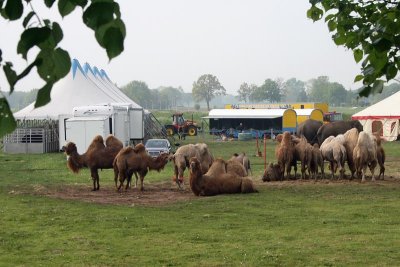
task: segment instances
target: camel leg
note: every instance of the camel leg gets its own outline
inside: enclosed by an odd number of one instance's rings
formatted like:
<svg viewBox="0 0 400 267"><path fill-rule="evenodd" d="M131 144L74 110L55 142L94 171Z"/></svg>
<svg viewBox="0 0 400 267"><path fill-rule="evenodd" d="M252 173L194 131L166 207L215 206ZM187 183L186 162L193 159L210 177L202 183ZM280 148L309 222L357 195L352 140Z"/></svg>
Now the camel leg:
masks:
<svg viewBox="0 0 400 267"><path fill-rule="evenodd" d="M306 172L305 167L305 162L301 162L301 179L305 179L305 170Z"/></svg>
<svg viewBox="0 0 400 267"><path fill-rule="evenodd" d="M134 172L136 178L135 183L135 188L137 188L138 180L138 176L136 172Z"/></svg>
<svg viewBox="0 0 400 267"><path fill-rule="evenodd" d="M362 180L360 181L365 182L365 175L367 167L367 165L366 165L362 167Z"/></svg>
<svg viewBox="0 0 400 267"><path fill-rule="evenodd" d="M91 168L91 175L93 182L93 187L92 191L96 191L99 190L99 179L98 170L93 168Z"/></svg>
<svg viewBox="0 0 400 267"><path fill-rule="evenodd" d="M320 166L321 171L321 175L322 179L325 179L324 166L324 161L322 161L322 164Z"/></svg>
<svg viewBox="0 0 400 267"><path fill-rule="evenodd" d="M119 172L117 167L115 165L114 167L114 179L116 190L118 189L117 183L118 181L118 176Z"/></svg>
<svg viewBox="0 0 400 267"><path fill-rule="evenodd" d="M124 171L120 171L119 174L119 181L120 183L117 189L117 191L121 191L120 190L123 186L123 185L125 178L125 173Z"/></svg>
<svg viewBox="0 0 400 267"><path fill-rule="evenodd" d="M334 179L334 175L335 169L334 171L335 166L334 168L334 162L332 161L330 162L331 174L331 178Z"/></svg>
<svg viewBox="0 0 400 267"><path fill-rule="evenodd" d="M381 174L382 176L382 180L384 180L384 178L385 168L383 164L381 164L380 167L379 179L381 179Z"/></svg>
<svg viewBox="0 0 400 267"><path fill-rule="evenodd" d="M140 181L141 183L140 187L140 191L144 191L144 186L143 185L144 179L144 175L140 175Z"/></svg>
<svg viewBox="0 0 400 267"><path fill-rule="evenodd" d="M370 166L370 170L372 175L372 179L370 180L375 181L375 174L374 176L376 165L377 167L377 161L372 161Z"/></svg>

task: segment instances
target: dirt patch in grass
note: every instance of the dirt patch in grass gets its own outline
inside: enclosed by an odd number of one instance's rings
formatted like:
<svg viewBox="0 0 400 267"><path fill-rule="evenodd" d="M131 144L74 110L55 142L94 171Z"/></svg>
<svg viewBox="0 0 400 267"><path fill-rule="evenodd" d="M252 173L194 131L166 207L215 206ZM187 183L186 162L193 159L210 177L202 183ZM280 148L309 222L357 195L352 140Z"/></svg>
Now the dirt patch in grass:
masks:
<svg viewBox="0 0 400 267"><path fill-rule="evenodd" d="M89 185L64 185L63 187L51 188L42 186L33 188L33 194L38 195L61 199L82 201L91 203L106 204L132 206L138 205L141 206L157 206L169 204L181 201L185 201L196 198L187 185L184 189L179 189L176 185L171 182L163 182L161 183L153 183L145 185L145 189L142 193L138 188L131 188L127 190L116 191L114 187L106 186L101 187L99 191L91 191L92 187Z"/></svg>
<svg viewBox="0 0 400 267"><path fill-rule="evenodd" d="M187 183L183 189L179 189L175 183L168 181L169 182L151 183L145 184L145 191L141 192L138 188L131 188L126 191L116 192L115 188L111 186L102 186L99 191L91 191L91 184L85 185L65 185L61 187L47 187L43 185L37 185L29 190L21 190L21 188L11 191L10 194L30 194L43 196L60 199L81 201L91 203L130 206L161 206L179 202L183 202L198 198L192 193ZM378 186L400 186L400 175L392 176L385 176L385 180L378 180L372 183L369 176L365 183L361 183L359 179L351 180L341 180L319 179L318 181L310 180L295 180L272 182L267 182L263 183L259 178L254 177L253 180L257 188L261 189L269 187L288 187L310 185L324 185L331 186L347 184L363 186L363 185Z"/></svg>

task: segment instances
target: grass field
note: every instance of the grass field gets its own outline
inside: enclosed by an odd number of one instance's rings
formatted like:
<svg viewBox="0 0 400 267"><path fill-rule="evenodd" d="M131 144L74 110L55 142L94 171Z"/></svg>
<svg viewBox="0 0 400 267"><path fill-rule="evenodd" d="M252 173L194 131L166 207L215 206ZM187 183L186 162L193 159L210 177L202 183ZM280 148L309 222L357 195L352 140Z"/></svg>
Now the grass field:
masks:
<svg viewBox="0 0 400 267"><path fill-rule="evenodd" d="M39 155L16 155L0 154L0 266L239 266L398 266L400 261L400 176L400 142L384 144L388 156L386 181L362 183L358 181L293 181L266 183L259 181L264 167L263 159L255 156L257 149L254 141L243 141L222 142L210 136L205 137L211 151L217 157L229 158L232 153L245 151L251 158L254 182L259 190L258 194L223 195L214 197L193 197L178 201L170 201L153 205L136 205L135 199L143 197L134 189L121 193L114 192L112 170L103 170L100 174L101 190L94 193L101 199L107 191L122 202L118 204L103 204L99 201L83 201L79 199L80 192L91 191L90 173L85 169L76 176L66 169L65 155L58 153ZM177 196L181 193L171 181L172 167L169 163L161 173L151 172L145 178L145 188L157 183L166 183ZM47 196L43 191L61 191L66 187L73 189L78 188L75 200ZM267 140L267 161L273 160L274 142ZM204 141L202 136L187 138L183 143ZM262 152L263 144L259 144ZM133 198L123 198L127 195Z"/></svg>

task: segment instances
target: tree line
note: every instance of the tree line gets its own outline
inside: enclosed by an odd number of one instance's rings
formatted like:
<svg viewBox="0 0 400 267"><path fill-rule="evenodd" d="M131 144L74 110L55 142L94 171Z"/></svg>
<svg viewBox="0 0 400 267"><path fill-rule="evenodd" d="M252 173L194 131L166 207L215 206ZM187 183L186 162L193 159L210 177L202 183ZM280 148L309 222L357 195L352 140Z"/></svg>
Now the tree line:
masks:
<svg viewBox="0 0 400 267"><path fill-rule="evenodd" d="M399 91L400 87L400 83L392 83L384 87L382 93L359 98L359 90L346 90L342 84L335 82L331 82L327 76L321 76L306 82L293 78L286 80L280 78L274 79L266 79L262 85L249 84L245 82L241 84L235 96L227 94L225 88L221 85L216 77L210 74L206 74L201 76L198 80L194 82L191 93L185 92L182 87L162 86L154 89L150 89L146 82L134 80L121 87L121 90L134 101L143 107L150 110L169 110L178 109L181 107L189 107L199 110L201 106L209 108L221 108L226 104L249 103L283 103L306 102L327 102L331 106L366 106L377 102ZM9 96L3 92L11 106L12 110L16 111L35 101L38 90L33 90L29 92L15 92Z"/></svg>

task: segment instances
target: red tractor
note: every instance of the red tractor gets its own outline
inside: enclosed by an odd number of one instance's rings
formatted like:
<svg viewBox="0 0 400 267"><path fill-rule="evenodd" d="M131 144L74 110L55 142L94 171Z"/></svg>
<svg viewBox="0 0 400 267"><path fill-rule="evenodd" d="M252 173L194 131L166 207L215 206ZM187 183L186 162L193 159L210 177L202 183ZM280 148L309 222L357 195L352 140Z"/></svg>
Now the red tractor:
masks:
<svg viewBox="0 0 400 267"><path fill-rule="evenodd" d="M192 136L196 136L198 131L198 128L197 123L192 120L185 120L183 116L183 113L176 113L172 115L172 124L164 126L166 130L167 135L171 136L175 134L182 133L186 135Z"/></svg>

